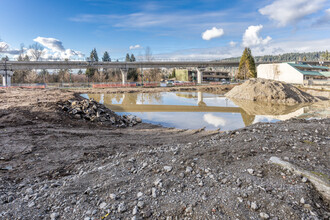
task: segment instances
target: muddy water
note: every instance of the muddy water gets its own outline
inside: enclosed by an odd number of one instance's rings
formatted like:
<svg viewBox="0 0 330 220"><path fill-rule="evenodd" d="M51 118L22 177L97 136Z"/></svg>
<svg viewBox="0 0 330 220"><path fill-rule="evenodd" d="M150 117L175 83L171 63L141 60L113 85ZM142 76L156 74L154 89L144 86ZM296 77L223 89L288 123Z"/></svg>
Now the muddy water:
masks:
<svg viewBox="0 0 330 220"><path fill-rule="evenodd" d="M173 127L183 129L198 129L204 127L209 130L213 130L217 129L224 130L231 130L241 128L259 122L275 122L281 120L286 120L293 117L327 117L330 115L329 110L329 103L318 106L306 105L296 105L292 106L268 104L263 104L252 102L235 100L231 100L219 95L209 93L195 92L163 92L159 93L148 93L92 94L83 94L82 96L88 98L93 98L97 101L104 104L109 108L119 114L132 114L142 118L143 122L155 124L159 124L165 127Z"/></svg>

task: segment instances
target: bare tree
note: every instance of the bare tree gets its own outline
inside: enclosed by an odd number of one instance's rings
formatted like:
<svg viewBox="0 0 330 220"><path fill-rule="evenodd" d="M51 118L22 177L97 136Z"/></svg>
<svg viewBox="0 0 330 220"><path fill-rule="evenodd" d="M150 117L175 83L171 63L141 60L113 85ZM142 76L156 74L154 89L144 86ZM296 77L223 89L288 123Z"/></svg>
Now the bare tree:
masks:
<svg viewBox="0 0 330 220"><path fill-rule="evenodd" d="M1 53L2 53L8 49L8 44L7 44L1 40L1 37L0 39L0 56L1 58Z"/></svg>
<svg viewBox="0 0 330 220"><path fill-rule="evenodd" d="M45 48L41 45L42 44L36 43L29 46L29 47L31 54L32 58L37 61L41 59L41 58L44 53L43 49Z"/></svg>
<svg viewBox="0 0 330 220"><path fill-rule="evenodd" d="M148 61L152 61L153 59L153 58L151 50L149 46L147 46L145 50L145 60Z"/></svg>

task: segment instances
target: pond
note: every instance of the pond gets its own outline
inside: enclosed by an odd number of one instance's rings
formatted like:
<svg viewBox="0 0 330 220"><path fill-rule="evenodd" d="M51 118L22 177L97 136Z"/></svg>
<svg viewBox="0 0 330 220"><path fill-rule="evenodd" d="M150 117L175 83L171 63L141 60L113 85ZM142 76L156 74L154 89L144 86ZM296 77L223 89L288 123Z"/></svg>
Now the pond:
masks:
<svg viewBox="0 0 330 220"><path fill-rule="evenodd" d="M247 101L231 100L223 96L217 94L198 92L161 92L159 93L125 93L103 94L81 94L86 98L91 98L103 104L120 115L129 114L135 115L141 118L145 123L158 124L167 127L171 127L183 129L197 129L205 127L208 130L231 130L241 128L259 122L275 122L281 120L286 120L293 117L301 117L305 118L316 117L326 117L330 114L327 106L303 105L294 105L292 106L258 103Z"/></svg>

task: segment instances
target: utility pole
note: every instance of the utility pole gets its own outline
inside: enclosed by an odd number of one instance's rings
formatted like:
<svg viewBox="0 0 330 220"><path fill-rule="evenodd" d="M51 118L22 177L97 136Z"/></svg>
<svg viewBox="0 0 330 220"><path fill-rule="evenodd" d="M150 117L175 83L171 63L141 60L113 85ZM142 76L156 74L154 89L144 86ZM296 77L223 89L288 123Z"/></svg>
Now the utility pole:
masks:
<svg viewBox="0 0 330 220"><path fill-rule="evenodd" d="M6 71L11 70L12 72L12 69L8 69L7 58L5 58L4 61L5 61L3 71L4 69L5 75L5 84L7 88L8 86L8 80L7 77L8 79L7 75L8 77L8 72Z"/></svg>

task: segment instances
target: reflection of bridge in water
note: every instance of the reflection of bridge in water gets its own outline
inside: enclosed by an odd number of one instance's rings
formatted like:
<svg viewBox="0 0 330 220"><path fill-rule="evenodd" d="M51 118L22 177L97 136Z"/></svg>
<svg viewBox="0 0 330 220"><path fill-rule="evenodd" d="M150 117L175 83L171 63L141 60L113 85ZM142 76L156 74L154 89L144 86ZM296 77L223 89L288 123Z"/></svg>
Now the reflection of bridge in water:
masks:
<svg viewBox="0 0 330 220"><path fill-rule="evenodd" d="M105 105L112 110L116 112L211 112L218 113L216 112L227 113L240 113L244 123L246 127L247 126L252 124L255 118L255 115L250 115L245 112L242 108L238 107L225 107L207 106L203 101L203 95L200 91L197 94L197 106L185 105L161 105L161 95L158 93L148 93L143 96L138 97L139 94L135 93L123 94L124 93L114 94L88 94L89 98L93 98L96 102L101 102ZM137 104L138 98L140 99L141 104ZM145 103L158 103L160 104L144 104ZM116 104L120 102L122 104ZM194 97L189 96L193 99Z"/></svg>

